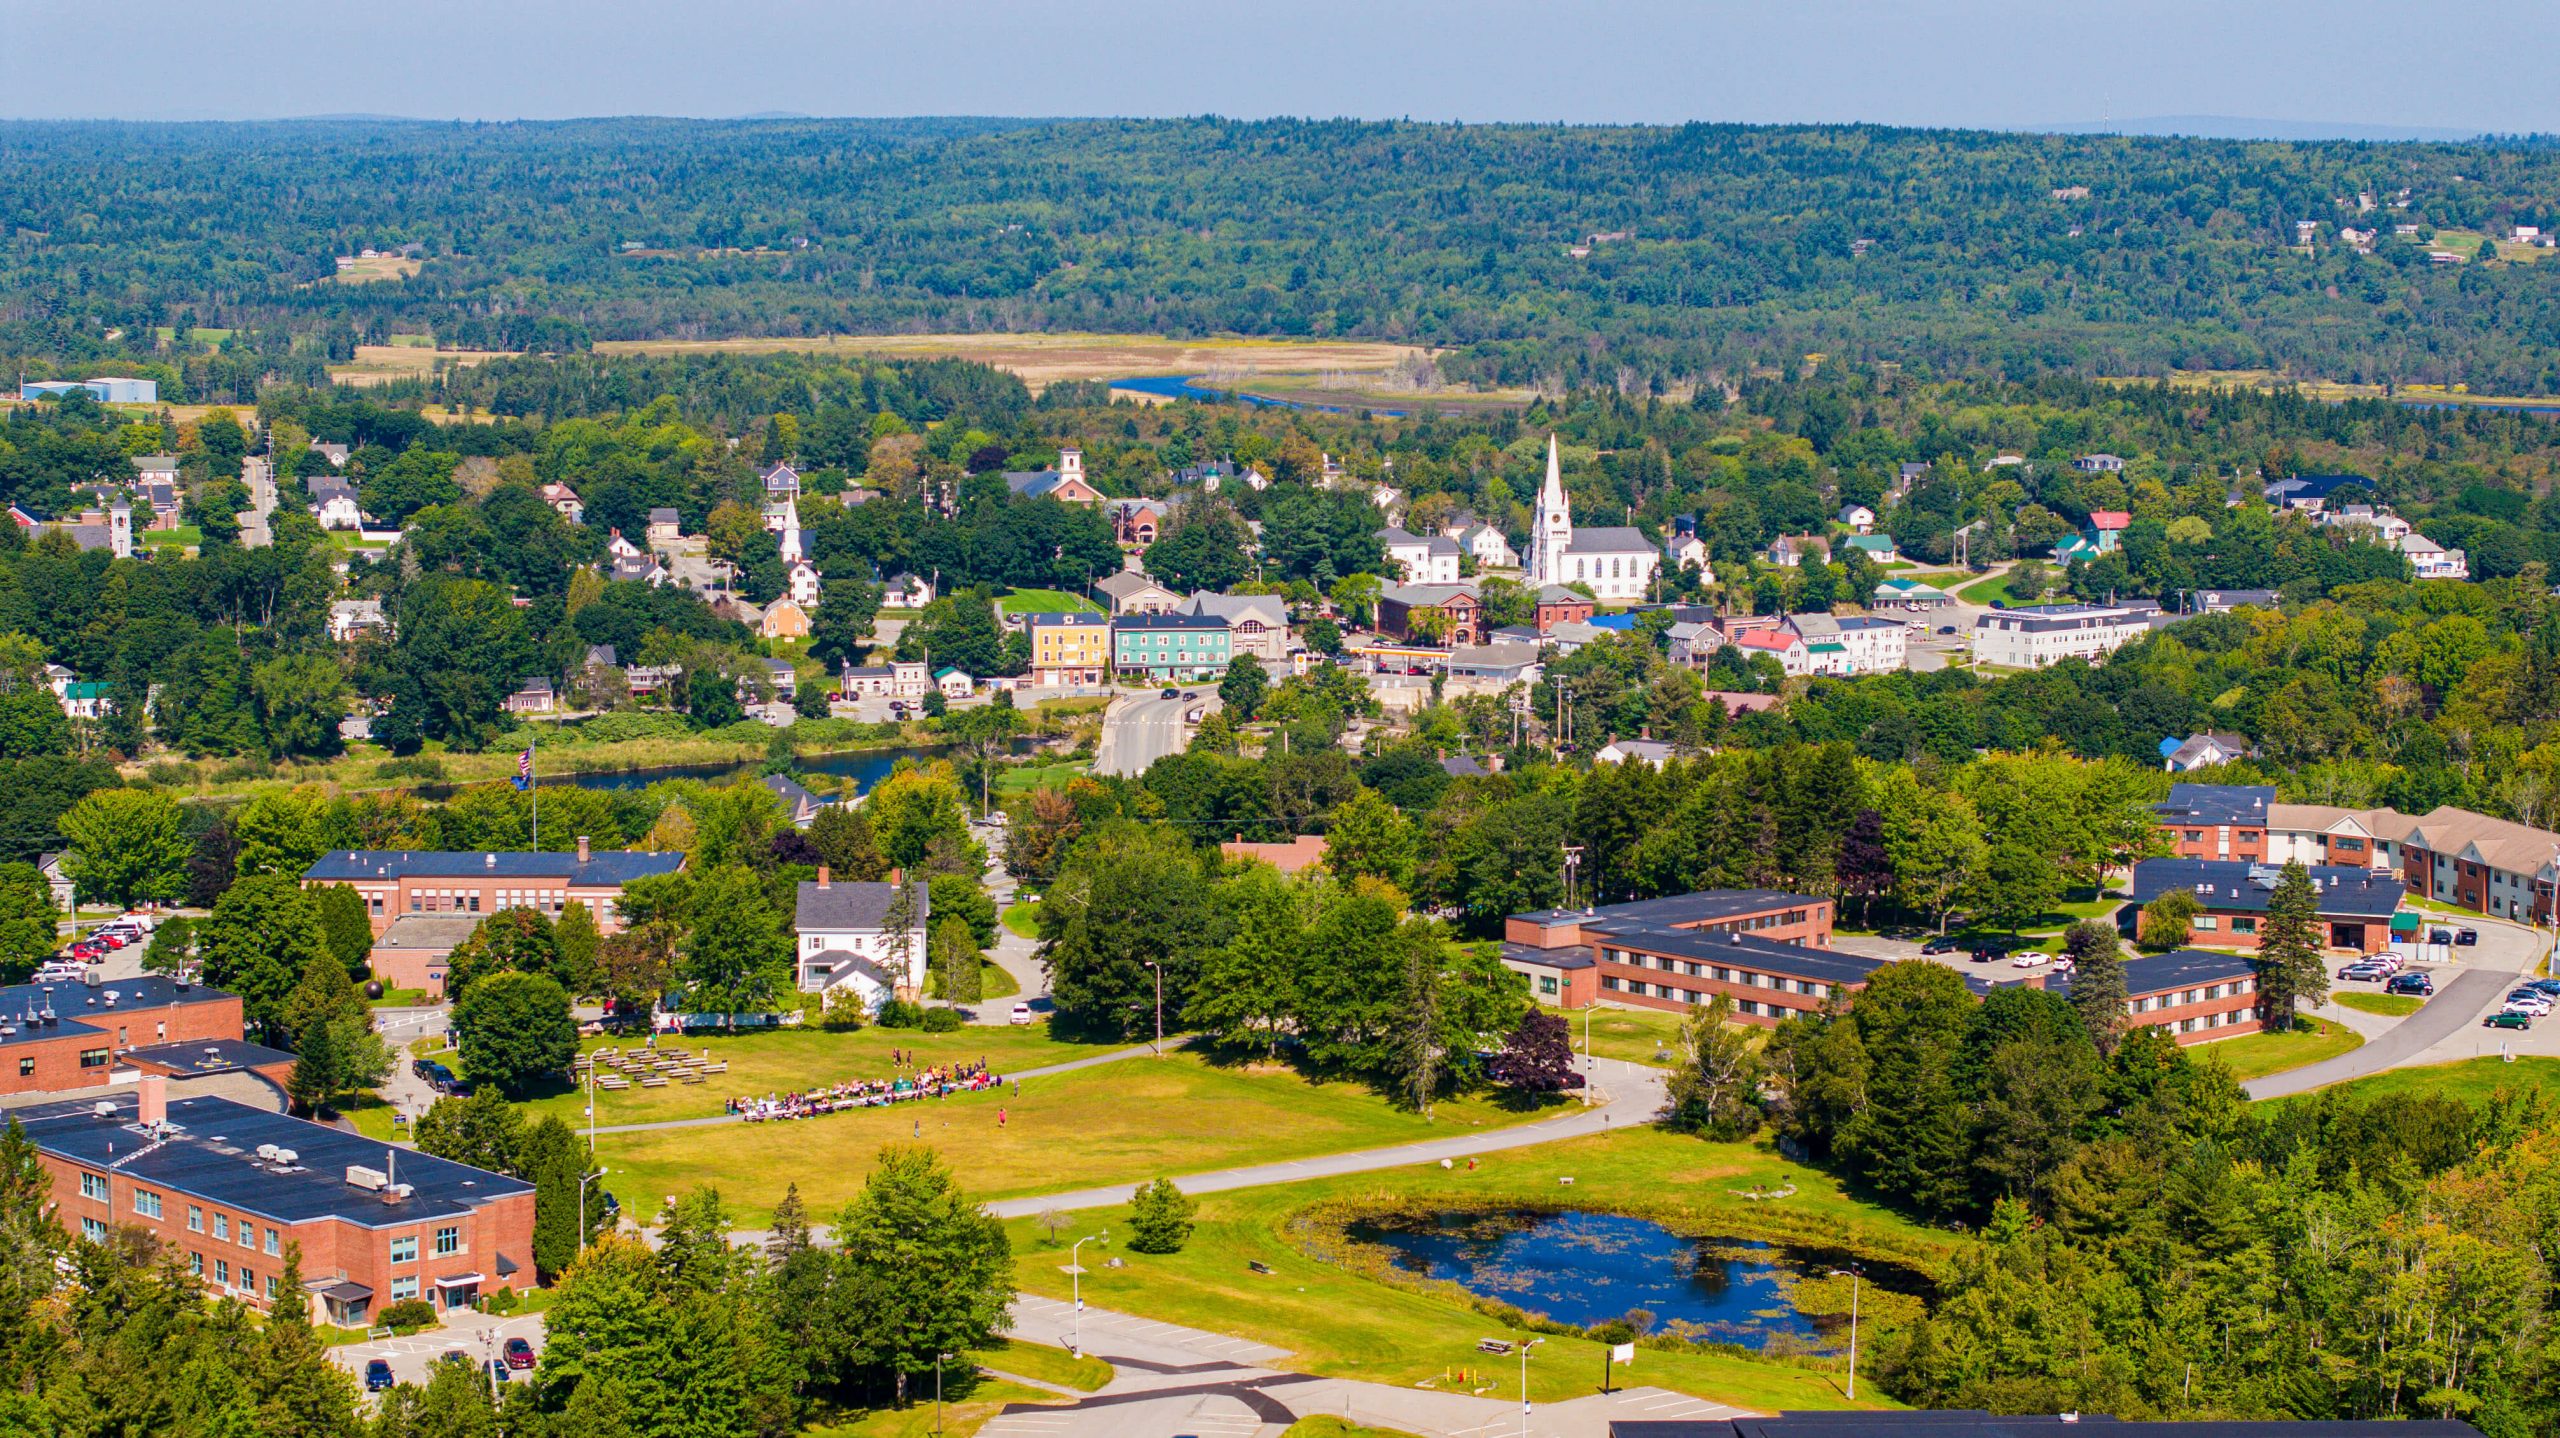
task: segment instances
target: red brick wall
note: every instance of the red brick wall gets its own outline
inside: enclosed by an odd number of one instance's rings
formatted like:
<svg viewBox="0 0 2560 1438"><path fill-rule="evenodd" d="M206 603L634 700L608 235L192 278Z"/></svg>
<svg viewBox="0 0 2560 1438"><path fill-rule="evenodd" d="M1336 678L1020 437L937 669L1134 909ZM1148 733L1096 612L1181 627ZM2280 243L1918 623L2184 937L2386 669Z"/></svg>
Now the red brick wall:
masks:
<svg viewBox="0 0 2560 1438"><path fill-rule="evenodd" d="M94 990L75 985L55 991L56 1010L67 1021L75 1020L99 1032L60 1031L0 1047L0 1094L69 1090L106 1084L116 1056L126 1049L168 1042L199 1042L244 1038L241 1001L235 996L154 1007L103 1008L104 987ZM109 1061L83 1068L80 1054L104 1049ZM91 996L101 1000L96 1008L87 1003Z"/></svg>
<svg viewBox="0 0 2560 1438"><path fill-rule="evenodd" d="M2229 849L2223 847L2222 826L2185 823L2164 823L2159 826L2171 844L2175 857L2234 861L2263 859L2268 851L2264 827L2229 826Z"/></svg>
<svg viewBox="0 0 2560 1438"><path fill-rule="evenodd" d="M532 1287L533 1194L508 1195L460 1215L424 1217L413 1223L369 1227L333 1218L287 1225L206 1202L120 1173L108 1173L109 1197L105 1202L80 1197L80 1168L47 1155L41 1159L53 1183L58 1219L72 1235L80 1235L84 1218L98 1218L112 1227L140 1228L180 1253L182 1262L201 1255L207 1286L214 1286L217 1260L230 1268L235 1289L243 1266L256 1277L255 1293L242 1295L265 1307L265 1278L283 1270L282 1248L287 1241L301 1245L301 1270L306 1281L343 1277L373 1289L375 1310L390 1303L394 1278L417 1275L422 1297L432 1295L436 1278L481 1273L481 1292ZM390 1241L406 1235L418 1238L418 1261L394 1265L390 1259ZM460 1228L461 1251L443 1256L434 1252L436 1230L447 1225ZM133 1195L138 1188L160 1194L163 1213L156 1219L135 1211ZM232 1222L229 1238L214 1237L214 1216L218 1211ZM270 1227L277 1229L279 1253L268 1254L264 1235ZM203 1211L200 1231L188 1228L190 1207ZM502 1253L517 1271L501 1277L498 1262ZM241 1243L239 1222L252 1224L251 1243Z"/></svg>

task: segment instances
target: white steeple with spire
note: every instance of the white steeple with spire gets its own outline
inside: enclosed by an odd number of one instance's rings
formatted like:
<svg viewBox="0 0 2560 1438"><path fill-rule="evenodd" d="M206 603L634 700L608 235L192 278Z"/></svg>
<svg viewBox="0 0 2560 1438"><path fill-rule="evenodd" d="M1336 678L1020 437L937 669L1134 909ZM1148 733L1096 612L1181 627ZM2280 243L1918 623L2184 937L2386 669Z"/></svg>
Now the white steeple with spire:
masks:
<svg viewBox="0 0 2560 1438"><path fill-rule="evenodd" d="M1530 556L1528 582L1533 586L1563 582L1563 557L1573 542L1573 526L1561 481L1559 453L1556 438L1551 432L1546 474L1529 540Z"/></svg>

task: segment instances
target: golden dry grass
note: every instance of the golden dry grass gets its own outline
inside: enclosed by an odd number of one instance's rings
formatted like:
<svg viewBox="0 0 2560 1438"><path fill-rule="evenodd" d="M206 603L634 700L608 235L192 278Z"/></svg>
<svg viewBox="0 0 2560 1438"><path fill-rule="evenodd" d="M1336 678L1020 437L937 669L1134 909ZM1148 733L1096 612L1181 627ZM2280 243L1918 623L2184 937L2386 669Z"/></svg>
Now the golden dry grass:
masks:
<svg viewBox="0 0 2560 1438"><path fill-rule="evenodd" d="M1061 380L1109 379L1142 374L1205 374L1227 379L1267 375L1380 374L1422 349L1379 342L1240 339L1189 340L1138 335L1056 334L993 334L847 335L599 342L598 354L803 353L901 358L954 357L977 361L1017 374L1036 391Z"/></svg>
<svg viewBox="0 0 2560 1438"><path fill-rule="evenodd" d="M364 284L406 277L418 273L422 268L422 260L394 255L380 255L369 258L358 257L347 267L340 269L326 281L342 284Z"/></svg>
<svg viewBox="0 0 2560 1438"><path fill-rule="evenodd" d="M354 362L330 367L332 381L359 386L379 385L406 378L428 378L441 361L470 367L494 358L512 357L516 352L473 350L439 350L410 344L357 346Z"/></svg>

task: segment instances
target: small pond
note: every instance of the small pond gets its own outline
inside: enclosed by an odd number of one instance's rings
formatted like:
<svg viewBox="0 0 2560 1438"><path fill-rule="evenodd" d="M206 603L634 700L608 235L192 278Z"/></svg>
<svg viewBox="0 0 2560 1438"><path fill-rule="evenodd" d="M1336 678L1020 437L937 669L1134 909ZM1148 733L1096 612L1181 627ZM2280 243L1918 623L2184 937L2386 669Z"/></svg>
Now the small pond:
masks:
<svg viewBox="0 0 2560 1438"><path fill-rule="evenodd" d="M1649 1220L1605 1213L1497 1211L1385 1216L1353 1222L1345 1231L1351 1241L1388 1250L1395 1266L1405 1272L1456 1283L1471 1293L1570 1325L1598 1326L1643 1308L1655 1316L1657 1331L1685 1323L1692 1337L1760 1349L1782 1334L1800 1343L1827 1347L1835 1324L1797 1310L1790 1287L1796 1277L1823 1277L1840 1257L1745 1240L1685 1237Z"/></svg>

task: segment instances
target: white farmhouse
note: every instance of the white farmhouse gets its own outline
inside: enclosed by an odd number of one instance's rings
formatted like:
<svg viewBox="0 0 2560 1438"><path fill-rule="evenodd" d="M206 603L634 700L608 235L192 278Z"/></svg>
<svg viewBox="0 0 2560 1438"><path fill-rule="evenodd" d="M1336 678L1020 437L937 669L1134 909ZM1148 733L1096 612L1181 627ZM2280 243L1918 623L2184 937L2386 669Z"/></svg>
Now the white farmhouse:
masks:
<svg viewBox="0 0 2560 1438"><path fill-rule="evenodd" d="M869 1009L888 999L921 993L926 969L930 901L925 883L905 883L894 870L888 882L833 882L827 867L820 866L815 880L798 885L795 919L797 984L802 992L823 993L850 988ZM902 932L889 922L902 890L913 911Z"/></svg>

